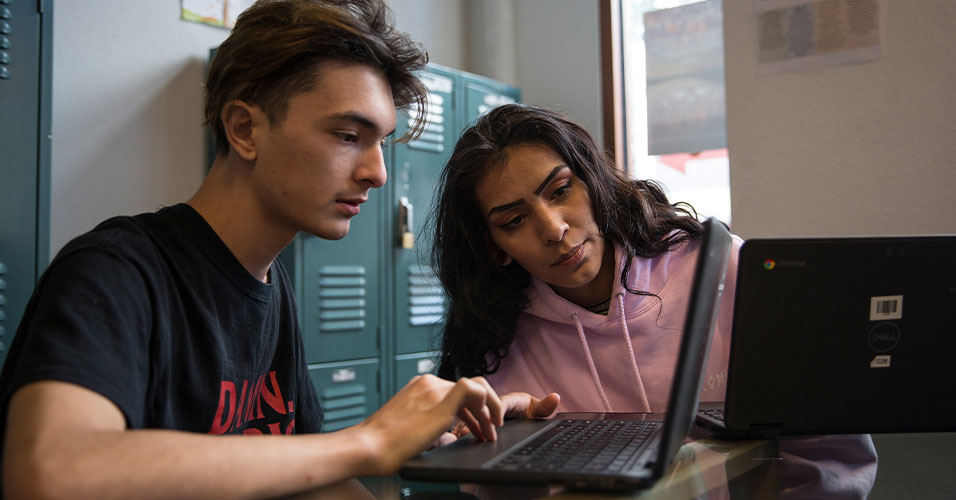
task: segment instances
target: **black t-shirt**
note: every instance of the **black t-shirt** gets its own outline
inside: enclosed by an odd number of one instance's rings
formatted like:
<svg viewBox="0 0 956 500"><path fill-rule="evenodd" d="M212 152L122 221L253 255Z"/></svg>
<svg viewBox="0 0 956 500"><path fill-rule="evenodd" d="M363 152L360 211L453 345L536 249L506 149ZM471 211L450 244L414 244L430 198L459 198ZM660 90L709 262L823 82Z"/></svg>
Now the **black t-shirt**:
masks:
<svg viewBox="0 0 956 500"><path fill-rule="evenodd" d="M44 273L27 307L0 376L0 429L5 429L10 395L28 383L45 380L65 381L87 387L113 401L124 414L128 428L162 428L214 434L283 434L319 432L323 416L308 371L298 325L293 292L284 268L277 259L269 270L269 284L262 283L247 272L203 218L185 203L151 213L111 219L65 245Z"/></svg>

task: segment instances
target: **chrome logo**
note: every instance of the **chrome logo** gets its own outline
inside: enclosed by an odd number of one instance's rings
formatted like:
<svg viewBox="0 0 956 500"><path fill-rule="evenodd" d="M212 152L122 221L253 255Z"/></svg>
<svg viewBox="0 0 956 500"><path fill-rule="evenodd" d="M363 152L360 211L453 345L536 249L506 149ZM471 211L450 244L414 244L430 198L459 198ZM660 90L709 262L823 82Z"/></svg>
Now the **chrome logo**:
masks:
<svg viewBox="0 0 956 500"><path fill-rule="evenodd" d="M763 268L767 270L771 270L775 268L776 264L776 262L772 259L768 259L763 262Z"/></svg>

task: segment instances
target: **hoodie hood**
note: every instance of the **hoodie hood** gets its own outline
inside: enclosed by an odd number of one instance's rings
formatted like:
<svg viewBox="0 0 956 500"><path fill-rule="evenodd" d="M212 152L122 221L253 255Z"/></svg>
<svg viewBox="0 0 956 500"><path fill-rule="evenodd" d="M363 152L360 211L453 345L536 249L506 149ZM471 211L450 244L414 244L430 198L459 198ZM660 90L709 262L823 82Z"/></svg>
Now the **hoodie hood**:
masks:
<svg viewBox="0 0 956 500"><path fill-rule="evenodd" d="M590 332L597 334L614 334L619 327L620 305L619 295L623 294L624 308L627 317L641 315L659 306L658 299L652 296L633 294L624 289L620 280L620 274L627 257L621 246L615 244L615 265L613 285L608 315L596 314L561 297L544 281L533 277L527 293L531 304L523 313L560 324L574 325L573 313L577 313L583 327ZM689 242L683 242L675 246L661 258L650 259L636 258L632 264L627 281L629 288L661 295L671 282L669 269L681 266L686 253L682 251L688 245L700 246L697 240Z"/></svg>
<svg viewBox="0 0 956 500"><path fill-rule="evenodd" d="M665 411L673 376L699 244L698 239L680 243L654 258L633 257L627 283L629 288L653 294L649 296L630 293L620 284L620 274L625 258L621 247L615 246L615 277L607 315L596 314L559 296L544 282L533 278L527 292L531 304L518 318L515 337L497 372L487 375L487 379L498 393L521 391L542 396L554 391L562 395L558 411ZM733 300L723 300L721 306L702 393L702 401L720 401L723 397ZM732 254L725 291L731 297L737 259ZM735 251L742 241L735 237Z"/></svg>

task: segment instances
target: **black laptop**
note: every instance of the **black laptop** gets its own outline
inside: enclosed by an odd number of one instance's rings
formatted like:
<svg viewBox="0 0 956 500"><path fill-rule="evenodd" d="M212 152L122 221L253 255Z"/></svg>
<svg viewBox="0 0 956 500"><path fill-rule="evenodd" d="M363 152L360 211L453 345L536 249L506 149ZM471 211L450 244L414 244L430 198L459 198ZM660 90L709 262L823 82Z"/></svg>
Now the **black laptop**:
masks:
<svg viewBox="0 0 956 500"><path fill-rule="evenodd" d="M953 365L956 360L956 236L944 236L849 237L806 239L755 239L746 241L740 251L726 399L724 404L701 403L697 423L724 437L773 437L778 435L956 431L956 395Z"/></svg>
<svg viewBox="0 0 956 500"><path fill-rule="evenodd" d="M704 365L706 361L730 249L731 239L726 227L716 219L707 219L696 266L692 290L665 420L647 413L586 413L560 414L550 420L510 420L498 430L498 441L479 443L469 436L448 445L425 453L405 463L399 472L404 478L416 480L485 483L540 484L559 484L574 489L625 491L649 487L666 472L692 425L698 404Z"/></svg>

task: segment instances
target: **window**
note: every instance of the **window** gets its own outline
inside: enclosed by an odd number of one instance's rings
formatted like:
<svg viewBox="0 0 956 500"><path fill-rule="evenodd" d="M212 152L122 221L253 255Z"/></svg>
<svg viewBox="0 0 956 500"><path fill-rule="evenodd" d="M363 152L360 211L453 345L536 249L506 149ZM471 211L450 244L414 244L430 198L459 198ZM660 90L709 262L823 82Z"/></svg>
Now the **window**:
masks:
<svg viewBox="0 0 956 500"><path fill-rule="evenodd" d="M620 39L619 43L621 87L616 108L624 115L616 123L625 130L619 140L624 159L621 163L633 177L657 180L666 188L670 201L687 201L703 216L714 216L730 224L729 158L726 144L721 0L608 0L619 3ZM601 30L609 37L609 30Z"/></svg>

